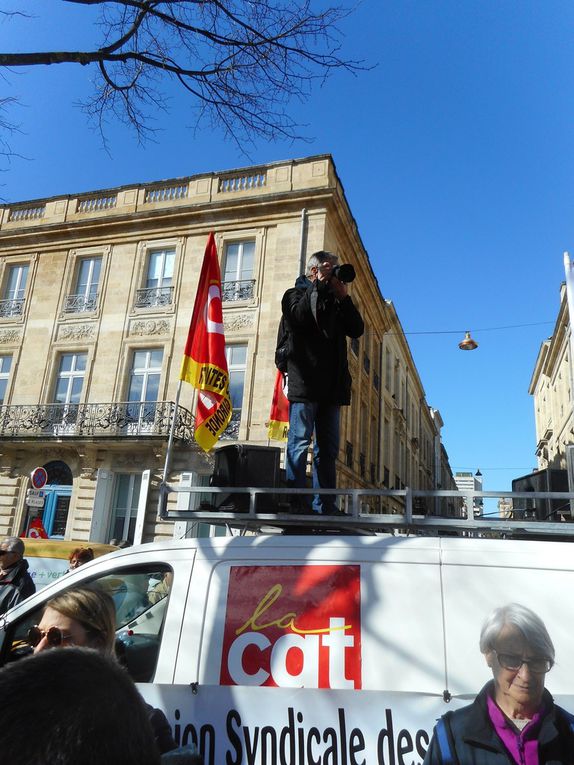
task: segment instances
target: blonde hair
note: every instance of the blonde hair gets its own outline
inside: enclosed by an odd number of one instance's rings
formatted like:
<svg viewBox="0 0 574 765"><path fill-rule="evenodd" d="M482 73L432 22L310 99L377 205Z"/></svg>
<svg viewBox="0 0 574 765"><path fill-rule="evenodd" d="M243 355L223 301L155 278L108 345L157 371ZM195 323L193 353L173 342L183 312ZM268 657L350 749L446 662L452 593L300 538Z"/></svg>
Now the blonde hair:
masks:
<svg viewBox="0 0 574 765"><path fill-rule="evenodd" d="M47 602L46 606L80 623L88 633L86 645L108 655L115 655L115 639L116 619L115 606L112 597L103 591L86 587L68 590L58 595Z"/></svg>

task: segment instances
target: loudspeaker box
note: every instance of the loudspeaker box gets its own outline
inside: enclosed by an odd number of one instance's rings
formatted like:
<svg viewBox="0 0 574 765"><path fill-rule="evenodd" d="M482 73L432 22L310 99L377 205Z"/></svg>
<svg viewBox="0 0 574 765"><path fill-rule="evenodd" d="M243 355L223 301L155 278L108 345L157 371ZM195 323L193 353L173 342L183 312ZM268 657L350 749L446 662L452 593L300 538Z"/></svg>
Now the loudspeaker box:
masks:
<svg viewBox="0 0 574 765"><path fill-rule="evenodd" d="M214 472L211 478L211 486L230 486L275 488L279 486L281 449L276 447L258 446L246 444L230 444L216 449ZM222 512L248 512L250 495L246 493L235 493L233 494L214 494L213 499L215 507ZM258 495L256 506L257 512L276 512L275 499L272 494Z"/></svg>

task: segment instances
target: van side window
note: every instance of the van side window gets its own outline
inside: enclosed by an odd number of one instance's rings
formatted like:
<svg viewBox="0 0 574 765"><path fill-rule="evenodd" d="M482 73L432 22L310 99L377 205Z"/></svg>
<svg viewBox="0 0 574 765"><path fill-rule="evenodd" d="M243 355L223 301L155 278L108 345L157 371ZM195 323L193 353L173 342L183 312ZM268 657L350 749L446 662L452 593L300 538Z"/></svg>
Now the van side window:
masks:
<svg viewBox="0 0 574 765"><path fill-rule="evenodd" d="M168 566L156 564L152 566L122 569L82 582L82 587L97 588L109 594L113 599L116 611L116 653L119 661L126 666L129 673L136 682L152 682L158 658L166 612L173 580L173 572ZM40 623L45 606L48 601L48 596L43 605L29 612L18 621L7 626L0 663L4 664L33 653L26 640L30 627Z"/></svg>

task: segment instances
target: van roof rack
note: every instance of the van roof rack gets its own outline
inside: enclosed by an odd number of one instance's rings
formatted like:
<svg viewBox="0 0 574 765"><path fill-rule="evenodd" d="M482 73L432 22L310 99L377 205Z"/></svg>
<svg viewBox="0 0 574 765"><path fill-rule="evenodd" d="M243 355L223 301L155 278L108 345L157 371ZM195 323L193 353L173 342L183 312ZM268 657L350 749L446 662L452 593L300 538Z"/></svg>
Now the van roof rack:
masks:
<svg viewBox="0 0 574 765"><path fill-rule="evenodd" d="M297 495L313 495L313 489L294 490L285 488L176 486L160 484L159 516L162 520L185 521L227 527L241 532L300 534L360 534L401 533L431 536L462 536L574 541L574 518L571 509L574 505L574 493L558 492L487 492L442 490L438 491L350 489L325 489L320 493L346 496L347 512L333 515L291 513L290 500ZM476 513L483 505L482 499L500 497L511 500L519 519ZM393 497L401 502L404 512L376 513L361 501L374 497ZM457 516L413 512L413 507L420 508L422 500L440 509L440 500L454 499L458 505ZM177 493L177 510L168 509L167 499L170 493ZM473 506L473 512L467 517L463 502ZM547 520L551 515L558 515L559 521ZM257 512L258 505L265 512Z"/></svg>

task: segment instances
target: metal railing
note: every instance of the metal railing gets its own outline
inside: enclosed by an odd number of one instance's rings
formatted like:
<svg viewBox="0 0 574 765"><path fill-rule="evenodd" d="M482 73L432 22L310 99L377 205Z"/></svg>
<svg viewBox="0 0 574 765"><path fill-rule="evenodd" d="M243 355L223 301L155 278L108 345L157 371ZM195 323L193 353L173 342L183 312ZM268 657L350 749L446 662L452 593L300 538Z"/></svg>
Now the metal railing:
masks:
<svg viewBox="0 0 574 765"><path fill-rule="evenodd" d="M78 294L68 295L65 297L63 309L65 313L75 313L88 312L96 310L98 298L98 293L92 295Z"/></svg>
<svg viewBox="0 0 574 765"><path fill-rule="evenodd" d="M150 438L157 437L168 438L175 408L174 402L168 401L153 402L124 402L69 404L11 405L0 407L0 439L29 438L84 438L88 437L109 438L141 437ZM173 437L187 444L192 441L194 432L194 416L186 409L178 405Z"/></svg>
<svg viewBox="0 0 574 765"><path fill-rule="evenodd" d="M167 287L159 287L138 289L136 294L135 307L138 308L145 308L170 305L173 303L173 293L174 289L171 285Z"/></svg>
<svg viewBox="0 0 574 765"><path fill-rule="evenodd" d="M372 533L401 531L426 535L455 535L459 536L574 539L574 492L463 492L451 490L423 491L408 488L397 490L361 489L356 488L322 489L320 494L342 496L345 512L335 516L310 513L302 515L291 511L291 503L298 494L308 496L317 493L314 489L197 486L187 487L162 483L160 487L160 517L169 520L186 520L227 526L238 529L259 531L269 528L296 527L356 532L361 530ZM524 500L532 500L540 506L549 500L557 503L558 507L554 512L555 521L543 516L516 519L492 514L476 515L472 512L464 517L462 507L464 500L471 508L476 497L489 498L506 498L520 506ZM202 502L196 510L168 510L168 498L171 493L214 495L211 503ZM400 512L375 512L368 500L376 500L382 505L382 498L391 499L400 508ZM216 510L218 494L227 495L222 507L247 506L244 512L224 512ZM453 514L432 512L443 507L445 500L449 502ZM266 508L264 513L257 512L258 503ZM248 495L248 502L232 498ZM267 510L271 503L274 508L273 513Z"/></svg>
<svg viewBox="0 0 574 765"><path fill-rule="evenodd" d="M227 281L222 283L222 301L227 302L252 299L254 295L254 291L255 279L249 280Z"/></svg>
<svg viewBox="0 0 574 765"><path fill-rule="evenodd" d="M0 318L4 318L22 315L24 310L25 298L15 298L17 299L0 300Z"/></svg>
<svg viewBox="0 0 574 765"><path fill-rule="evenodd" d="M233 409L231 419L227 427L221 436L221 440L237 440L239 437L239 432L241 417L241 410Z"/></svg>

